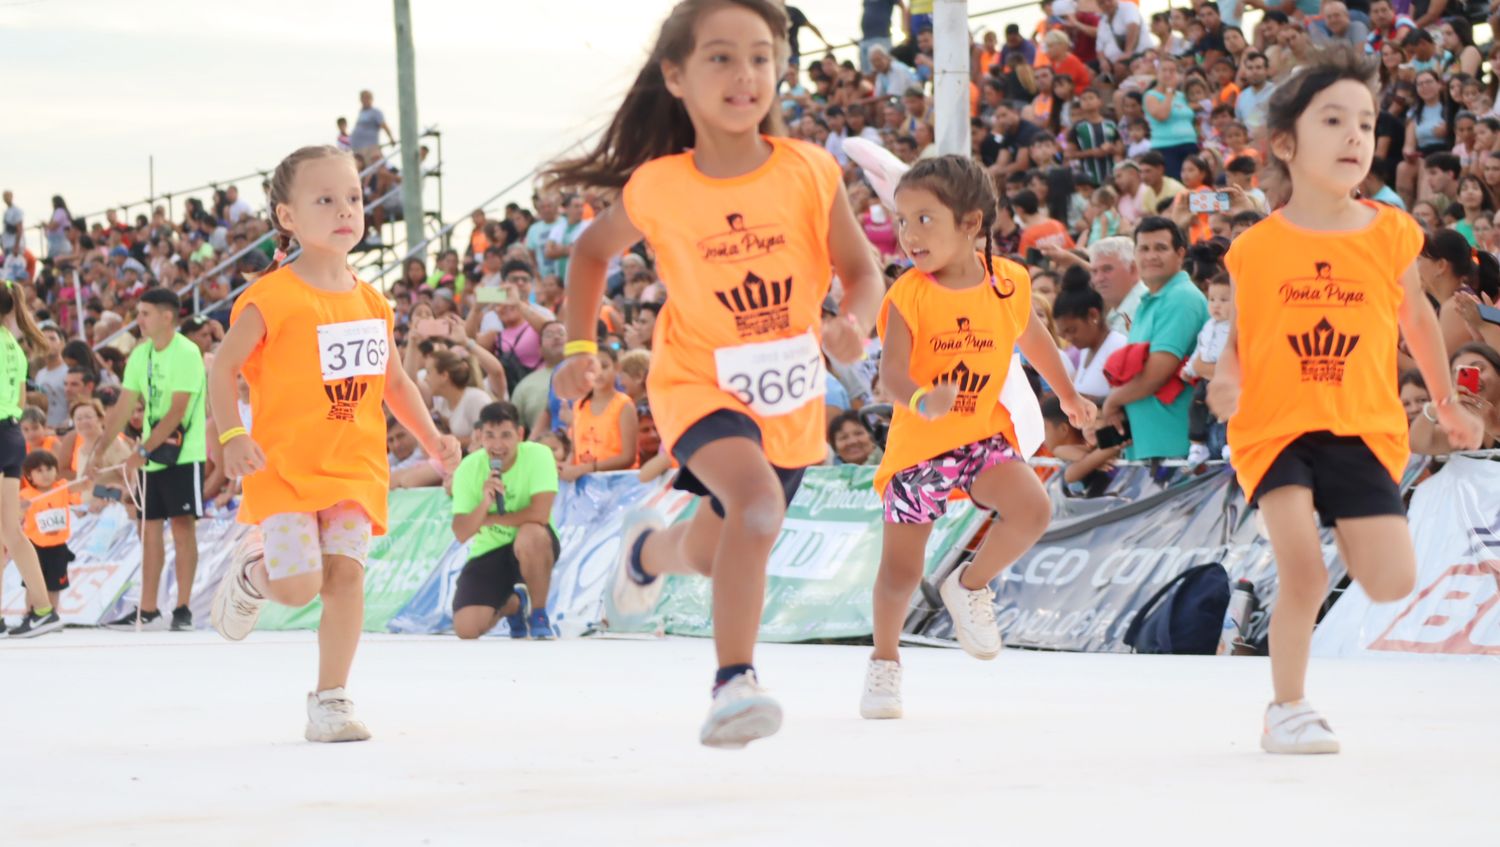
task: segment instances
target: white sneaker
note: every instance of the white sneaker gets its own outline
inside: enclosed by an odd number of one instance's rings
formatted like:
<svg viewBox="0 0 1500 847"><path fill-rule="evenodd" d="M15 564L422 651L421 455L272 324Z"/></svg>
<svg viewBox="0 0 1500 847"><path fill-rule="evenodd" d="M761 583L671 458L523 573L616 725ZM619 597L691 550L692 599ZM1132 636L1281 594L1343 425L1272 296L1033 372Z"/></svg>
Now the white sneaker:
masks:
<svg viewBox="0 0 1500 847"><path fill-rule="evenodd" d="M662 530L665 526L663 518L654 510L634 510L624 516L622 538L612 582L608 595L611 602L606 614L608 621L615 627L626 626L630 620L648 615L654 608L662 593L666 580L661 574L648 585L641 585L630 575L630 557L637 540L646 532Z"/></svg>
<svg viewBox="0 0 1500 847"><path fill-rule="evenodd" d="M232 556L229 570L220 580L211 609L211 624L221 636L232 641L244 640L253 629L266 599L258 596L250 583L248 574L250 567L264 557L262 541L259 531L252 530L238 545Z"/></svg>
<svg viewBox="0 0 1500 847"><path fill-rule="evenodd" d="M307 707L309 721L305 733L305 739L314 742L342 742L367 740L372 736L364 724L355 717L352 701L347 698L344 688L339 688L308 694Z"/></svg>
<svg viewBox="0 0 1500 847"><path fill-rule="evenodd" d="M1192 443L1187 458L1188 464L1194 466L1201 464L1209 460L1212 457L1206 444Z"/></svg>
<svg viewBox="0 0 1500 847"><path fill-rule="evenodd" d="M902 668L899 662L873 659L868 664L864 690L860 704L860 716L866 719L897 719L903 716L900 688L901 688Z"/></svg>
<svg viewBox="0 0 1500 847"><path fill-rule="evenodd" d="M775 734L779 730L782 720L782 708L758 683L753 671L747 671L726 683L715 692L710 713L700 732L700 742L706 746L724 749L739 749L745 747L749 742Z"/></svg>
<svg viewBox="0 0 1500 847"><path fill-rule="evenodd" d="M987 586L971 591L959 583L960 577L966 567L954 570L941 584L939 594L952 620L955 635L961 647L972 656L985 660L994 659L1001 652L1002 642L996 621L994 607L994 592Z"/></svg>
<svg viewBox="0 0 1500 847"><path fill-rule="evenodd" d="M1284 704L1271 704L1267 707L1260 747L1266 752L1280 754L1337 754L1340 748L1338 740L1327 721L1305 700Z"/></svg>

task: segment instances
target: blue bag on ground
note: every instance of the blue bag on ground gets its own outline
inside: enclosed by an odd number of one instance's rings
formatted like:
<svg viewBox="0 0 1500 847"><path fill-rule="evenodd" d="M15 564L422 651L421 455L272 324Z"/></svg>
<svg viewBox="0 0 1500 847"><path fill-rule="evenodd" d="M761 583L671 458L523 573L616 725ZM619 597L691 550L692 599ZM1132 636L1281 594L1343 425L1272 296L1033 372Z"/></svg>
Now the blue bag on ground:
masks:
<svg viewBox="0 0 1500 847"><path fill-rule="evenodd" d="M1227 570L1219 563L1210 563L1189 568L1167 583L1145 603L1130 625L1123 640L1138 653L1212 655L1216 653L1231 594Z"/></svg>

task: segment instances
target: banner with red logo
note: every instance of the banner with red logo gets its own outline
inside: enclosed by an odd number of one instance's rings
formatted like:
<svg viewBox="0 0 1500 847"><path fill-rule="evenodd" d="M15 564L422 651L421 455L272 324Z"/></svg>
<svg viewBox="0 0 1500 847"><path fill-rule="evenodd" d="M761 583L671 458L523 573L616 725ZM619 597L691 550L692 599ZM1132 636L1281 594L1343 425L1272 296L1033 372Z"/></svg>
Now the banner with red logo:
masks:
<svg viewBox="0 0 1500 847"><path fill-rule="evenodd" d="M1356 586L1351 586L1319 625L1312 644L1315 656L1375 655L1405 653L1469 656L1500 656L1500 464L1482 459L1456 458L1415 490L1408 513L1417 554L1417 582L1411 595L1395 603L1375 604Z"/></svg>

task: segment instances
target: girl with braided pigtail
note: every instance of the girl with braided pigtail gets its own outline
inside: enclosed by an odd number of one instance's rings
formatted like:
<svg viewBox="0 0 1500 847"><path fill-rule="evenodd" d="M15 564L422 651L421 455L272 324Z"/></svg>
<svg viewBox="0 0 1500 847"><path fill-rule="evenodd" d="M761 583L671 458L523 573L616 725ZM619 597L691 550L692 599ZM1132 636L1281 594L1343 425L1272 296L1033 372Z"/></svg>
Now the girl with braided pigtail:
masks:
<svg viewBox="0 0 1500 847"><path fill-rule="evenodd" d="M910 598L923 577L926 543L949 498L967 496L1000 516L971 562L947 576L939 589L961 647L977 658L994 659L1002 648L989 584L1039 538L1050 520L1050 500L1019 452L1015 426L1000 397L1016 346L1058 392L1062 407L1076 427L1085 428L1095 416L1095 404L1075 392L1056 345L1045 327L1033 320L1030 277L1021 265L993 255L990 233L999 207L989 175L971 159L950 155L917 162L902 178L895 192L898 238L915 265L888 291L876 323L884 344L880 381L896 408L885 455L874 482L884 501L885 522L882 557L874 594L874 643L860 710L864 718L901 717L899 638ZM974 244L983 232L985 252L976 255Z"/></svg>

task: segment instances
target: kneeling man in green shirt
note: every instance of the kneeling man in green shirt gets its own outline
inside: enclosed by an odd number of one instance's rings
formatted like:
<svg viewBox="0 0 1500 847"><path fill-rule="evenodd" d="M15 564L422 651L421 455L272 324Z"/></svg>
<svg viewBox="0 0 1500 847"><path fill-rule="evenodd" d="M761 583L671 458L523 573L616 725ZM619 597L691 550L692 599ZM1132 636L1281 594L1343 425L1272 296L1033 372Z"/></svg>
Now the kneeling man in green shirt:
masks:
<svg viewBox="0 0 1500 847"><path fill-rule="evenodd" d="M453 600L454 632L462 639L480 638L505 617L511 638L555 639L545 607L550 587L551 571L560 553L560 543L550 515L559 485L555 457L547 446L525 441L525 432L514 404L499 401L482 408L475 433L480 449L465 458L453 476L453 531L459 542L470 541L469 558L459 577Z"/></svg>

